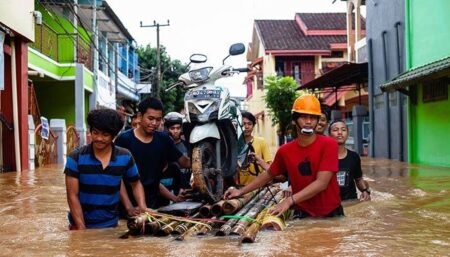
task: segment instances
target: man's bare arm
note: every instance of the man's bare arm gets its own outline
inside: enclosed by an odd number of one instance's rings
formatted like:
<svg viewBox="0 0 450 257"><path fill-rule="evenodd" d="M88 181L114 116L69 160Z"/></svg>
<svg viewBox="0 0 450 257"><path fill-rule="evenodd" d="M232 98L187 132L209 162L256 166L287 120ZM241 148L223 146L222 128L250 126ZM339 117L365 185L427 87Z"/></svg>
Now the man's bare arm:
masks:
<svg viewBox="0 0 450 257"><path fill-rule="evenodd" d="M79 199L79 182L78 178L73 177L66 175L65 178L66 184L67 198L71 216L75 223L76 228L79 229L86 229L85 224L83 212L81 206Z"/></svg>

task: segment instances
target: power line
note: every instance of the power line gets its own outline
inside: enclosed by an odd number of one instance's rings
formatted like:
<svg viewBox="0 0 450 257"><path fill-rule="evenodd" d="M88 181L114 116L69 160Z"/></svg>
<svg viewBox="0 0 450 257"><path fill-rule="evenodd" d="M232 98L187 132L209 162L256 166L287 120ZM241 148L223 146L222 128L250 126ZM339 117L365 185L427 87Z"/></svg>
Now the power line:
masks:
<svg viewBox="0 0 450 257"><path fill-rule="evenodd" d="M67 31L60 20L59 21L58 15L51 10L47 9L43 4L43 8L48 12L54 14L50 16L53 18L52 19L69 35L74 34ZM118 74L113 71L110 67L108 60L104 59L107 57L105 57L100 54L100 57L106 64L107 62L108 70L115 75L119 81L120 80L122 83L127 84L127 82L123 81L118 75ZM102 98L100 94L98 94L99 99L103 102L110 105L112 104L116 105L116 108L118 106L116 102L110 102ZM75 45L77 45L77 43L73 37L69 37L74 44ZM100 53L99 49L95 47L95 43L91 42L94 47L94 50L98 51ZM78 29L73 24L69 22L75 29ZM135 85L135 90L137 94L137 89ZM54 16L55 18L52 17Z"/></svg>
<svg viewBox="0 0 450 257"><path fill-rule="evenodd" d="M105 56L102 55L102 51L96 45L92 38L88 35L87 36L95 51L99 52L99 56L106 65L107 65L108 71L115 75L122 83L127 84L127 82L121 79L118 75L111 67L109 60L107 60ZM70 11L74 14L81 26L86 32L88 31L84 25L81 19L78 15L73 8L73 3L69 2L66 3L70 6ZM56 14L52 11L48 9L43 5L44 9L48 12L50 12L54 14L55 18L54 19L52 14L51 16L55 22L56 21L61 28L68 34L74 34L69 32L64 28L64 27ZM78 29L72 22L68 22L72 27L78 31ZM74 44L74 45L78 45L72 37L70 37L70 38ZM117 49L112 48L113 52L117 54L119 53L115 50ZM134 89L137 94L137 89L136 84ZM51 2L56 4L55 0L50 0Z"/></svg>

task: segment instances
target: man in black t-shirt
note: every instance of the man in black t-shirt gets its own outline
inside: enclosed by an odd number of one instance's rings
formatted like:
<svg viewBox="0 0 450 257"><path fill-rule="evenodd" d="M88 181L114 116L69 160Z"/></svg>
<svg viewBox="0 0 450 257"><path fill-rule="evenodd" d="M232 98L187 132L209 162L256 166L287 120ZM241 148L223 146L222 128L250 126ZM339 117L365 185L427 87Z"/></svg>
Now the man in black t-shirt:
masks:
<svg viewBox="0 0 450 257"><path fill-rule="evenodd" d="M345 148L345 144L348 137L348 128L344 121L340 120L336 120L331 123L329 127L329 136L337 140L339 147L339 171L337 174L337 178L340 189L341 200L357 199L356 187L360 190L361 194L360 199L362 201L370 200L370 191L368 182L363 179L360 156L357 153Z"/></svg>
<svg viewBox="0 0 450 257"><path fill-rule="evenodd" d="M190 160L179 151L175 146L172 139L166 133L157 131L162 119L163 107L161 101L153 97L149 97L140 102L138 106L138 116L140 123L138 128L126 131L119 135L115 142L116 145L126 148L131 152L136 162L142 183L144 187L146 203L149 208L157 208L157 198L160 194L164 197L176 201L177 197L170 193L160 182L163 169L166 163L176 162L182 167L186 168L190 167ZM134 206L135 204L132 193L131 188L127 186L128 195L129 199L124 199L123 201L130 201Z"/></svg>

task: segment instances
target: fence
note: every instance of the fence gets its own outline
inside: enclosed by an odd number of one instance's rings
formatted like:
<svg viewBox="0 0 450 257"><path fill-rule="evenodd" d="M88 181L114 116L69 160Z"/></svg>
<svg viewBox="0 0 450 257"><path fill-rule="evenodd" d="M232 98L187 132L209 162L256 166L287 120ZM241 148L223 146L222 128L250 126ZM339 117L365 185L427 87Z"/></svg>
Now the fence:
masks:
<svg viewBox="0 0 450 257"><path fill-rule="evenodd" d="M77 33L59 33L44 23L44 24L35 26L35 42L29 45L33 48L50 58L61 63L71 63L75 62L84 64L88 69L92 70L92 57L90 43L84 39ZM74 46L76 46L76 61L74 57Z"/></svg>
<svg viewBox="0 0 450 257"><path fill-rule="evenodd" d="M57 164L57 137L51 129L50 130L49 136L48 140L41 137L41 130L42 126L40 123L35 130L35 163L36 167L43 167L49 164Z"/></svg>

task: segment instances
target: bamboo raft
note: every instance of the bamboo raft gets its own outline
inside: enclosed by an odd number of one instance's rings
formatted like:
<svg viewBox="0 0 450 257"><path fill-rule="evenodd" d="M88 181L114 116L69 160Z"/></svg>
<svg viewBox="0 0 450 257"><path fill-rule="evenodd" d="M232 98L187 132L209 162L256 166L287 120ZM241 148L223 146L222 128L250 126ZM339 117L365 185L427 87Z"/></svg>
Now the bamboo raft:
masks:
<svg viewBox="0 0 450 257"><path fill-rule="evenodd" d="M204 204L195 211L193 215L182 217L160 212L143 213L137 216L130 218L127 223L128 231L120 238L127 238L130 236L141 236L145 235L165 237L172 235L176 241L183 241L195 236L213 235L218 236L224 236L235 235L240 236L240 243L254 243L258 232L263 229L268 229L277 231L285 229L285 221L288 217L288 213L278 216L269 215L270 209L277 203L284 200L280 188L276 186L266 187L258 191L251 192L238 199L222 200L213 204Z"/></svg>

